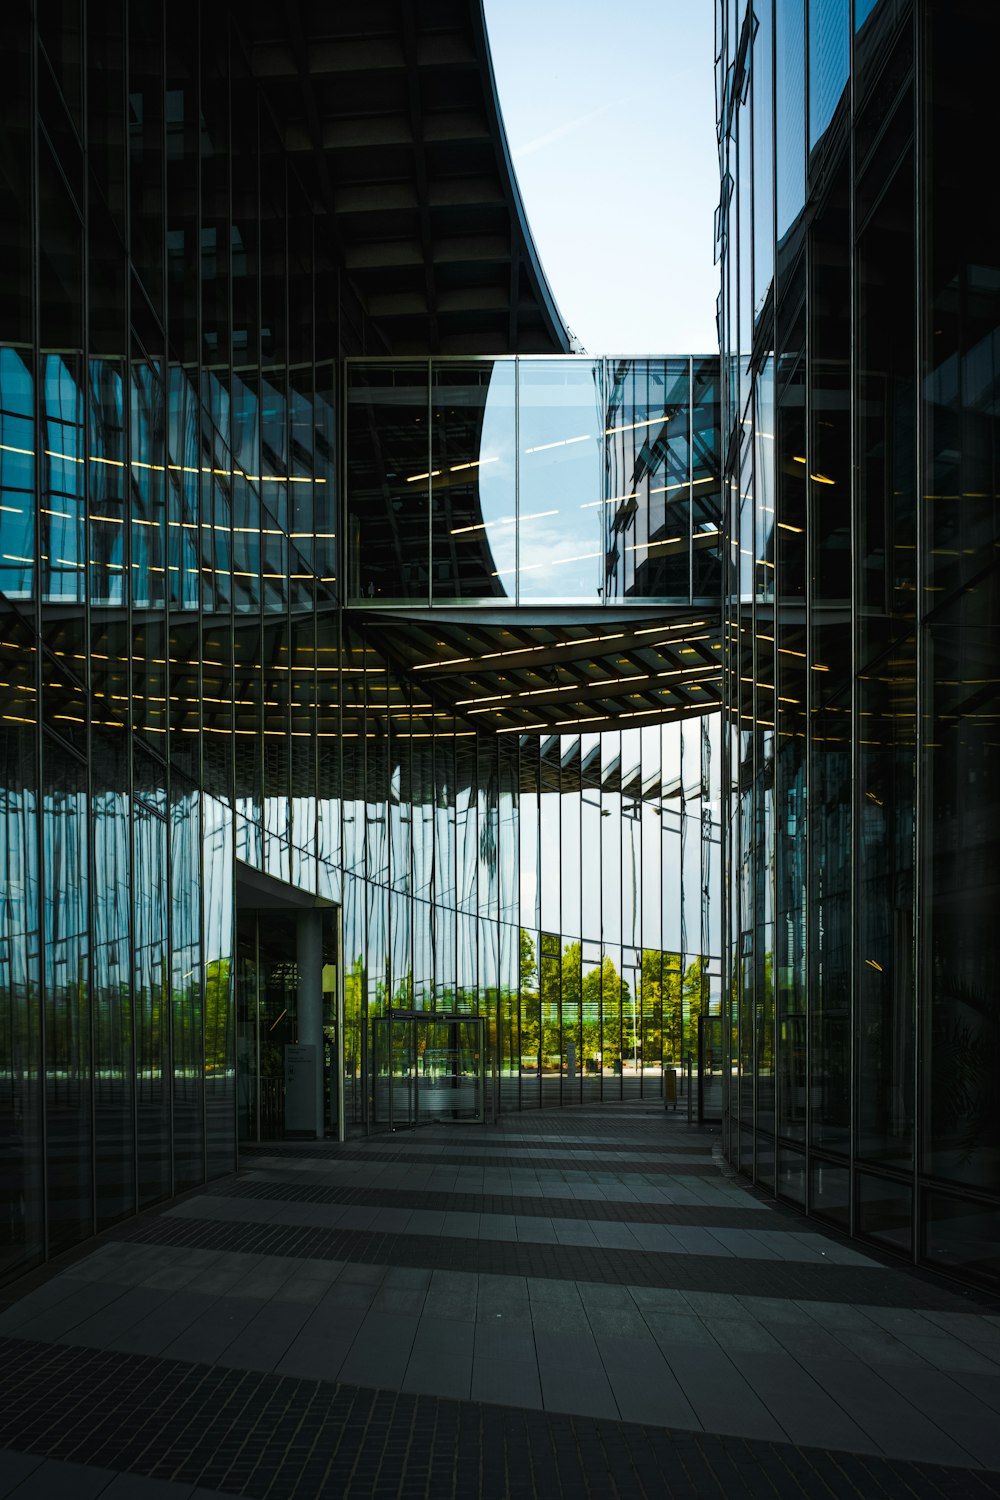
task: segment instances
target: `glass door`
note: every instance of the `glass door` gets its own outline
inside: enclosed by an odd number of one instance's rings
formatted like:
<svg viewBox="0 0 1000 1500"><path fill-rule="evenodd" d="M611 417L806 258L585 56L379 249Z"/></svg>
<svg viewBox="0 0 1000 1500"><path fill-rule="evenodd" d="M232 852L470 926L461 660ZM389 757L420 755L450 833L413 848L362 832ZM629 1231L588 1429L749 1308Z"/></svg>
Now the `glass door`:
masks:
<svg viewBox="0 0 1000 1500"><path fill-rule="evenodd" d="M483 1120L485 1089L484 1023L479 1017L418 1015L405 1018L378 1018L372 1024L372 1123L375 1128L398 1130L425 1124Z"/></svg>
<svg viewBox="0 0 1000 1500"><path fill-rule="evenodd" d="M456 1017L452 1018L417 1021L418 1033L417 1105L419 1122L424 1123L482 1119L483 1100L482 1059L482 1021Z"/></svg>
<svg viewBox="0 0 1000 1500"><path fill-rule="evenodd" d="M419 1122L416 1087L417 1064L416 1057L415 1023L411 1019L379 1018L374 1021L372 1034L373 1048L373 1126L393 1130L412 1128Z"/></svg>

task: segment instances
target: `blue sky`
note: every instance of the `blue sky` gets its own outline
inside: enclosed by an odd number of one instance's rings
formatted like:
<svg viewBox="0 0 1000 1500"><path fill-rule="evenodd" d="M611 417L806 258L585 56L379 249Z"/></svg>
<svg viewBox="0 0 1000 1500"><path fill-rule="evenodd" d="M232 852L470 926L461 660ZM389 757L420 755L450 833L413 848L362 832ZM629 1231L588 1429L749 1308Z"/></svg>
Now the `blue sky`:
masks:
<svg viewBox="0 0 1000 1500"><path fill-rule="evenodd" d="M719 195L714 118L714 3L706 0L485 0L487 23L503 113L521 190L538 250L562 314L591 354L712 352L716 349L715 308L718 280L713 260L713 211Z"/></svg>

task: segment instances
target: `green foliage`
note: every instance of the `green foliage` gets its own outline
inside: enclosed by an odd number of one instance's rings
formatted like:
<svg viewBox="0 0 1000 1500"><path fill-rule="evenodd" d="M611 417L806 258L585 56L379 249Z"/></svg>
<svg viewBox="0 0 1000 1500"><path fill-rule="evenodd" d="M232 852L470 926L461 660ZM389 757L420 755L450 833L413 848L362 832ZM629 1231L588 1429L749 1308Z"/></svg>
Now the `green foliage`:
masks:
<svg viewBox="0 0 1000 1500"><path fill-rule="evenodd" d="M207 1075L225 1073L230 1060L231 976L231 960L227 958L210 961L205 967L205 1067Z"/></svg>

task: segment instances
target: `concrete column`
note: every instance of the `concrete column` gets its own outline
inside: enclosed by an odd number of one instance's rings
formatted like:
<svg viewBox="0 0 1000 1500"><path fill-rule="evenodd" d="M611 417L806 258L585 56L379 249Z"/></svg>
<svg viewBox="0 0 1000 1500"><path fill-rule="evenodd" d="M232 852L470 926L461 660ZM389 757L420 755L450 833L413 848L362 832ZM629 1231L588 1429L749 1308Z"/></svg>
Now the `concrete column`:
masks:
<svg viewBox="0 0 1000 1500"><path fill-rule="evenodd" d="M315 1085L313 1095L314 1104L310 1114L313 1119L316 1137L322 1140L324 1133L323 1066L324 1048L323 1023L323 918L321 910L310 910L299 913L296 925L298 978L297 999L298 1040L300 1045L313 1047L315 1054Z"/></svg>

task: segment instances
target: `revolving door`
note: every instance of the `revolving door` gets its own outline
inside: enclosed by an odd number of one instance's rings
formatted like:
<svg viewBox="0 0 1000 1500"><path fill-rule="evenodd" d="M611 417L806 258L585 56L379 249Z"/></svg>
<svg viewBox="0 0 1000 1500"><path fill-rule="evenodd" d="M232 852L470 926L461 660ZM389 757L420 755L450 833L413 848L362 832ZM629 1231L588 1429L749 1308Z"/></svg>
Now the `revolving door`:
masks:
<svg viewBox="0 0 1000 1500"><path fill-rule="evenodd" d="M485 1080L484 1021L476 1017L411 1012L375 1019L372 1029L372 1126L377 1129L400 1130L433 1123L484 1121Z"/></svg>

